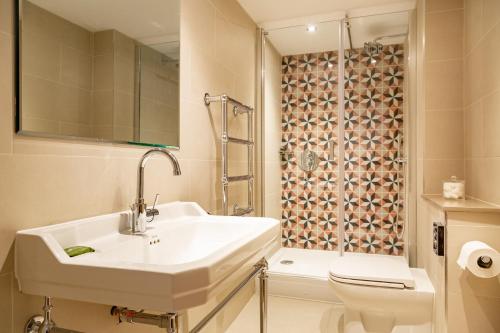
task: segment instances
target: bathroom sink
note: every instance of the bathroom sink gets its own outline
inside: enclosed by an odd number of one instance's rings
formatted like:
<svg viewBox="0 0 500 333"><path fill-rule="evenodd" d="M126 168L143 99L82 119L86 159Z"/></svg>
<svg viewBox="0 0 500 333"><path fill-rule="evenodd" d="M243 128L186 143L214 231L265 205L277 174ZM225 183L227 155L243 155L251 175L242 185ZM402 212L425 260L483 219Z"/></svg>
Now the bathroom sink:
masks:
<svg viewBox="0 0 500 333"><path fill-rule="evenodd" d="M16 238L16 262L15 273L22 293L113 305L118 305L170 312L174 312L203 304L224 288L224 284L239 268L251 265L263 255L264 249L275 241L279 234L279 221L268 218L220 216L208 215L197 203L176 202L157 206L160 213L149 226L145 234L133 235L129 233L129 212L122 212L33 229L18 231ZM96 251L71 257L63 249L73 246L89 246Z"/></svg>

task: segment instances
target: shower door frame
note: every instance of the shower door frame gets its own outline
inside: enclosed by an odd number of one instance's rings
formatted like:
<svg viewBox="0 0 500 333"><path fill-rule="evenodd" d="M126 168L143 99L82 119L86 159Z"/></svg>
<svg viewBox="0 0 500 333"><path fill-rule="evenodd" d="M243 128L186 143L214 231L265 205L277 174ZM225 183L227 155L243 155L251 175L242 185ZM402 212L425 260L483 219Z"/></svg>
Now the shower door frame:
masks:
<svg viewBox="0 0 500 333"><path fill-rule="evenodd" d="M321 21L317 23L337 22L339 36L337 74L338 94L338 123L337 138L343 138L345 129L342 125L345 113L345 107L343 99L345 87L344 66L341 56L345 52L346 22L353 19L366 17L408 12L408 53L405 49L405 70L409 75L405 79L405 86L410 91L404 91L404 113L403 154L407 161L403 167L404 187L404 215L405 231L403 236L404 242L404 255L412 266L416 266L417 259L416 254L417 221L416 208L417 197L416 190L416 136L416 81L416 57L417 47L415 9L365 15L361 15ZM257 136L259 143L259 184L258 189L259 215L264 216L266 207L265 200L265 119L264 115L265 111L266 55L266 39L269 32L262 28L258 28L257 63L257 84L256 105L260 106L257 119L259 123ZM338 179L344 179L345 167L343 160L344 144L338 144L338 154L340 162L338 164ZM345 186L338 186L338 216L344 216L344 206L343 201L345 190ZM342 217L342 227L337 227L337 235L339 242L345 239L345 221ZM344 244L338 244L338 251L340 255L344 254ZM300 25L290 25L279 29L293 28Z"/></svg>

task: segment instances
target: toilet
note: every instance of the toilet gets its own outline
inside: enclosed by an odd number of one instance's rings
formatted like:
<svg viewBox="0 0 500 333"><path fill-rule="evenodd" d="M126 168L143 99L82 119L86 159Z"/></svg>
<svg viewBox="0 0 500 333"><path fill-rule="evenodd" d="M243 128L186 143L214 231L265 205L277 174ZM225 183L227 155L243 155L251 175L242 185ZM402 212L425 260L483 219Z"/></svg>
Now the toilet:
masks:
<svg viewBox="0 0 500 333"><path fill-rule="evenodd" d="M344 322L344 333L431 333L434 295L434 289L424 269L410 268L404 257L381 255L367 255L351 253L347 253L343 256L332 259L329 274L329 281L335 292L345 305Z"/></svg>

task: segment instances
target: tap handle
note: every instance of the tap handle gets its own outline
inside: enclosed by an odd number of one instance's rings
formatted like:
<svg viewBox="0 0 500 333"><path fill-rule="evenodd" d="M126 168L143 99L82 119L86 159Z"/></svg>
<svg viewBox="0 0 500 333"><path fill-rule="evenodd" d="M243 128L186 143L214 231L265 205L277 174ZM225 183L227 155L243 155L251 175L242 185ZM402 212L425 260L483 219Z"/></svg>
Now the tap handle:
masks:
<svg viewBox="0 0 500 333"><path fill-rule="evenodd" d="M156 205L157 205L159 198L160 194L158 192L155 196L155 199L153 204L153 208L154 210Z"/></svg>
<svg viewBox="0 0 500 333"><path fill-rule="evenodd" d="M159 211L155 207L157 204L159 199L159 195L158 192L155 196L155 198L154 203L152 208L148 209L146 209L146 216L148 217L152 217L152 219L147 222L152 222L155 216L159 215Z"/></svg>

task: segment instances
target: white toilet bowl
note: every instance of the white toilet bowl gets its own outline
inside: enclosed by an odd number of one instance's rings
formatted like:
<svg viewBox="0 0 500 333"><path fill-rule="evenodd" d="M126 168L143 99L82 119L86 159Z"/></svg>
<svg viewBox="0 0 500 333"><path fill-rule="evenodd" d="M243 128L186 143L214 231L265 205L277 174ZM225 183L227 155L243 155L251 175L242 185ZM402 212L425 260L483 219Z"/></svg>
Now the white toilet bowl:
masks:
<svg viewBox="0 0 500 333"><path fill-rule="evenodd" d="M343 302L345 306L344 323L344 333L430 333L432 329L432 321L434 289L424 269L410 269L405 259L401 257L382 255L368 255L347 254L342 257L335 258L331 264L329 275L330 283L337 295Z"/></svg>

